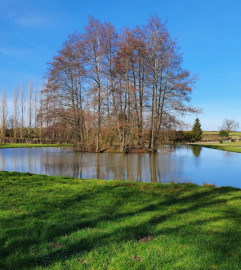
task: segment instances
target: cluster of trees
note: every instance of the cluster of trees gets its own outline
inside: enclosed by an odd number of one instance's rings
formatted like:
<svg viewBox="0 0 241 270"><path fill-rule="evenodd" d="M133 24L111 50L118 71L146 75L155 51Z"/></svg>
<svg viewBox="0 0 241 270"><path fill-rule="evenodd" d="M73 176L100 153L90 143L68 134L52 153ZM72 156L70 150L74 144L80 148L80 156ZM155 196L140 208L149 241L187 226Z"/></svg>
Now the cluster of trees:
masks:
<svg viewBox="0 0 241 270"><path fill-rule="evenodd" d="M47 81L42 93L42 116L48 125L57 128L63 127L74 137L76 148L80 151L94 151L98 152L105 147L117 145L123 153L129 145L149 146L152 151L156 150L159 137L162 130L174 129L182 124L181 119L186 112L195 112L196 110L188 105L193 84L196 79L189 71L182 68L182 57L175 42L170 36L165 25L156 17L151 17L147 25L133 29L126 28L118 34L111 22L102 23L90 16L88 24L82 33L76 33L70 36L49 65L46 77Z"/></svg>
<svg viewBox="0 0 241 270"><path fill-rule="evenodd" d="M41 87L39 89L30 82L26 90L23 84L20 90L17 86L14 91L13 98L10 100L7 99L6 91L2 90L0 93L0 142L13 142L17 143L30 142L28 143L57 142L66 141L69 139L68 134L64 131L61 132L48 124L46 117L43 116L47 111L43 109L41 95Z"/></svg>
<svg viewBox="0 0 241 270"><path fill-rule="evenodd" d="M49 141L59 142L74 141L78 151L94 151L98 152L107 147L117 146L124 153L129 145L147 146L154 152L160 140L165 140L169 136L172 141L199 141L202 137L201 123L197 117L191 132L174 132L184 124L181 120L184 113L197 112L189 104L193 84L196 80L195 76L191 76L189 71L182 68L182 56L179 51L176 43L170 36L165 26L158 17L151 17L147 25L138 26L134 29L125 28L119 34L111 23L102 23L90 16L88 24L83 32L71 35L49 64L46 76L46 82L39 91L29 83L28 90L15 88L11 110L8 110L8 104L6 94L3 89L0 99L0 139L4 142L6 137L11 137L14 142L33 142L33 138L37 142ZM238 128L239 124L233 120L225 119L221 128L222 136L227 135Z"/></svg>
<svg viewBox="0 0 241 270"><path fill-rule="evenodd" d="M196 118L195 120L191 131L178 131L176 132L174 141L179 142L194 142L199 141L201 140L203 136L203 132L201 126L201 124L199 118Z"/></svg>
<svg viewBox="0 0 241 270"><path fill-rule="evenodd" d="M15 143L20 140L24 140L24 138L31 137L33 128L37 126L37 112L38 114L37 105L37 89L36 87L33 89L32 83L29 83L28 101L26 103L25 94L25 90L23 85L20 90L16 87L14 91L13 101L10 105L7 99L6 92L5 90L2 90L1 95L0 106L1 110L0 114L1 120L1 139L4 143L6 137L12 137ZM26 109L28 110L26 113Z"/></svg>
<svg viewBox="0 0 241 270"><path fill-rule="evenodd" d="M73 140L78 151L100 151L104 148L117 145L124 153L129 145L149 146L150 150L155 151L159 140L167 137L183 124L181 120L183 115L188 112L196 112L195 108L188 105L193 84L197 78L190 75L189 71L182 68L182 57L175 42L170 36L165 25L156 17L151 17L147 25L133 29L126 28L118 34L112 23L102 23L90 16L89 22L82 33L76 33L70 36L49 65L46 77L46 82L39 91L29 83L28 90L15 88L13 102L8 103L5 91L1 92L0 109L0 139L4 142L6 137L11 138L13 142L40 142L52 140L59 142Z"/></svg>

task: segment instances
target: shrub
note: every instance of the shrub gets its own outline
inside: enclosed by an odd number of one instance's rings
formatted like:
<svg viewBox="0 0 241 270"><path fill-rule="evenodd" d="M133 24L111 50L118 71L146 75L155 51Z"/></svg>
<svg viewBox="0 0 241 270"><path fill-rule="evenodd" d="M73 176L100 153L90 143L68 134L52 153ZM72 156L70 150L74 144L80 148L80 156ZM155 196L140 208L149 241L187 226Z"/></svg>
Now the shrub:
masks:
<svg viewBox="0 0 241 270"><path fill-rule="evenodd" d="M228 137L229 135L228 131L224 130L222 130L219 132L219 136L222 137Z"/></svg>
<svg viewBox="0 0 241 270"><path fill-rule="evenodd" d="M174 139L175 142L181 142L185 141L185 135L184 131L179 130L181 131L177 131L175 135L176 135Z"/></svg>
<svg viewBox="0 0 241 270"><path fill-rule="evenodd" d="M192 131L185 131L184 133L184 137L185 141L194 141L195 140L194 135Z"/></svg>

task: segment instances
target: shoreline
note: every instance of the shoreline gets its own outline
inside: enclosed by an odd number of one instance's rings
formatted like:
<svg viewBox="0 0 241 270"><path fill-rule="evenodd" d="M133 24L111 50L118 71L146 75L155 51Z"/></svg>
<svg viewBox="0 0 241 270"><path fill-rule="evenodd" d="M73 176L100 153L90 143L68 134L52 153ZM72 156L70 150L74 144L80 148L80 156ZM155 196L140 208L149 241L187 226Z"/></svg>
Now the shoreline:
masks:
<svg viewBox="0 0 241 270"><path fill-rule="evenodd" d="M224 143L220 145L215 144L191 143L187 143L181 144L177 143L176 145L182 145L197 146L224 151L239 153L241 153L241 143L237 144L233 143ZM74 147L74 145L72 144L67 143L59 144L38 144L16 143L7 143L5 144L0 144L0 149L15 148L35 148L62 147ZM146 147L145 147L132 146L127 148L126 152L121 152L118 147L109 147L100 151L99 153L123 153L127 154L136 153L153 153L153 151ZM86 151L82 153L96 153L94 152L95 151L91 152ZM173 145L171 142L169 145Z"/></svg>
<svg viewBox="0 0 241 270"><path fill-rule="evenodd" d="M26 148L43 147L66 147L73 146L73 144L64 143L62 144L36 144L20 143L7 143L5 144L0 144L0 149L9 148Z"/></svg>
<svg viewBox="0 0 241 270"><path fill-rule="evenodd" d="M204 147L212 149L224 151L236 153L241 153L241 144L239 145L235 145L231 143L229 144L227 144L229 143L220 145L214 144L208 144L194 143L190 143L185 145L196 146Z"/></svg>

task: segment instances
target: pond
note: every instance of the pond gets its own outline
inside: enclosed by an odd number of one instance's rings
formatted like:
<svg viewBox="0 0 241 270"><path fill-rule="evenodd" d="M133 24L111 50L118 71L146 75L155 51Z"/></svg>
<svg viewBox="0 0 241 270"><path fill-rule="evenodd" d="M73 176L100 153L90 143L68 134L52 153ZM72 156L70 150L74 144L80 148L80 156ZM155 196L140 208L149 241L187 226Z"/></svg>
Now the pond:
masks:
<svg viewBox="0 0 241 270"><path fill-rule="evenodd" d="M100 153L75 153L72 147L50 148L18 148L0 149L0 170L27 172L42 174L94 179L113 179L146 182L170 183L168 182L181 183L191 182L201 185L204 183L214 184L217 186L232 186L241 188L241 154L222 151L195 146L171 146L165 145L159 147L158 153L154 154L150 153L138 154Z"/></svg>

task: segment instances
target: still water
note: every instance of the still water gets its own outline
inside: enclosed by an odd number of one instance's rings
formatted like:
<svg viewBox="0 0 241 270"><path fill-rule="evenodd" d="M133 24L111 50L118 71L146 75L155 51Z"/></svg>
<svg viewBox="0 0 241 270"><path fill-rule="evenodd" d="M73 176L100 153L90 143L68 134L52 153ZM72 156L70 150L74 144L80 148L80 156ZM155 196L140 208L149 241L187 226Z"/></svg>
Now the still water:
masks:
<svg viewBox="0 0 241 270"><path fill-rule="evenodd" d="M158 148L158 153L154 154L147 153L143 154L129 154L107 153L95 154L97 153L77 153L70 147L62 148L36 148L0 149L0 170L27 172L39 174L58 175L83 178L114 179L137 181L166 183L171 182L180 183L191 182L201 185L205 183L215 184L217 186L232 186L241 188L241 154L222 151L194 146L169 146L165 145Z"/></svg>

